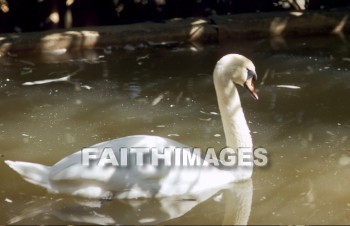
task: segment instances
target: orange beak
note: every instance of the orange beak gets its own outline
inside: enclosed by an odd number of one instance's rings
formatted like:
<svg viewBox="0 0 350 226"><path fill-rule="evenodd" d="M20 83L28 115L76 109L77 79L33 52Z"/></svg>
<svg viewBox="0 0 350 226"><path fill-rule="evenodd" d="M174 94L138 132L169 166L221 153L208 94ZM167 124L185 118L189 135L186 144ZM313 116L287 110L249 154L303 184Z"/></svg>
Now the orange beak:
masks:
<svg viewBox="0 0 350 226"><path fill-rule="evenodd" d="M253 77L249 77L251 78L248 78L246 82L245 81L244 85L249 91L252 96L255 100L258 100L258 96L256 92L255 91L253 81Z"/></svg>

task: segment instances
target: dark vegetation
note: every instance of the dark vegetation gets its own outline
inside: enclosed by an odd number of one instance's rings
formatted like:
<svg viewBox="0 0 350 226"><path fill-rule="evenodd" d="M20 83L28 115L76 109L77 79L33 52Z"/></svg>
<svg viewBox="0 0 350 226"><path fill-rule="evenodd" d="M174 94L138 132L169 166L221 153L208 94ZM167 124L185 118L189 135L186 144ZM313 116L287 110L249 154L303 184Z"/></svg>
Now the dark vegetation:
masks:
<svg viewBox="0 0 350 226"><path fill-rule="evenodd" d="M0 32L4 33L15 32L44 31L49 29L107 25L126 24L139 22L150 21L161 23L168 19L175 18L198 17L204 17L215 15L279 11L326 10L337 8L350 7L350 1L344 0L0 0Z"/></svg>

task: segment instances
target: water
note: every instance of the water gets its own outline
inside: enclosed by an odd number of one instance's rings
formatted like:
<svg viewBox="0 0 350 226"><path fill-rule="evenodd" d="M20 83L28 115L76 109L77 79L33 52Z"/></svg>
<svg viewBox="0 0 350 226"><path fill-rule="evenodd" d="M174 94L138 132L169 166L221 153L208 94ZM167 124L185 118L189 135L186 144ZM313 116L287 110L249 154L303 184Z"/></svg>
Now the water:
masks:
<svg viewBox="0 0 350 226"><path fill-rule="evenodd" d="M185 45L169 48L143 48L133 51L113 48L109 49L100 48L62 55L47 53L35 56L27 56L23 54L6 56L0 59L0 160L8 159L35 162L51 165L66 156L84 147L106 140L134 134L152 134L171 138L191 146L210 147L222 147L225 143L211 75L215 62L226 53L238 52L252 59L256 66L259 79L256 84L260 100L255 102L244 89L239 89L244 109L253 137L254 147L263 147L268 150L269 164L266 168L255 168L253 180L218 191L214 196L203 202L195 200L144 200L101 202L48 193L44 190L26 182L0 161L0 223L43 224L114 223L128 224L151 223L182 224L204 224L241 223L245 220L250 224L345 224L350 222L350 145L350 126L348 97L350 93L350 55L349 46L336 37L319 38L289 40L285 43L264 40L216 45L197 48ZM53 82L46 80L60 78L71 75L68 81ZM29 83L45 80L44 84Z"/></svg>

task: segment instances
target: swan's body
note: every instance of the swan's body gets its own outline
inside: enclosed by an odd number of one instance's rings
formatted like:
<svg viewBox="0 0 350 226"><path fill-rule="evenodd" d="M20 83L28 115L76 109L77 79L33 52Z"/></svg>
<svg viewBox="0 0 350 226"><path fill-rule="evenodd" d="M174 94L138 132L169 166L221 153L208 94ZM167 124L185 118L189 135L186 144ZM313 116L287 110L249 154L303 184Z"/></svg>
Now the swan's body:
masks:
<svg viewBox="0 0 350 226"><path fill-rule="evenodd" d="M103 167L97 165L97 161L93 161L87 166L82 165L82 155L80 151L66 157L51 167L32 163L5 160L5 163L21 175L29 182L44 187L50 192L77 195L90 198L128 198L178 196L195 197L199 194L212 189L233 182L248 179L252 176L253 166L240 166L230 169L217 167L206 163L203 159L204 167L196 166L188 167L170 166L158 167L150 165L144 166L137 166L133 162L127 167L119 167L108 165ZM248 148L252 154L253 147L249 129L246 122L241 105L238 92L234 83L247 87L255 98L258 99L251 82L256 79L255 68L250 60L238 54L229 54L219 60L214 70L213 76L226 139L227 146L235 149L239 147ZM139 147L152 148L157 147L160 151L167 147L167 151L174 152L175 148L183 148L188 146L169 139L155 136L140 135L126 137L105 142L91 146L101 152L106 148L112 148L118 157L120 148L132 148ZM136 157L136 153L131 153L131 159Z"/></svg>

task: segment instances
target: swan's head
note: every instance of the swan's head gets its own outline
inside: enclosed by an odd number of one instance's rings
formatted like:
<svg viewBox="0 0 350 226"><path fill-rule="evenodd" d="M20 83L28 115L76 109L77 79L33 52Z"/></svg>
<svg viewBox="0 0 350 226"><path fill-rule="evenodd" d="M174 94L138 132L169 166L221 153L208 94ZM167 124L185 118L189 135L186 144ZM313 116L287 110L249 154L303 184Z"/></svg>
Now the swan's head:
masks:
<svg viewBox="0 0 350 226"><path fill-rule="evenodd" d="M255 91L253 82L254 83L257 79L257 75L255 71L255 67L252 61L245 57L239 54L228 54L223 57L218 61L217 65L221 67L223 71L221 71L224 76L229 76L231 81L236 84L240 85L248 89L254 99L258 100L258 96Z"/></svg>

